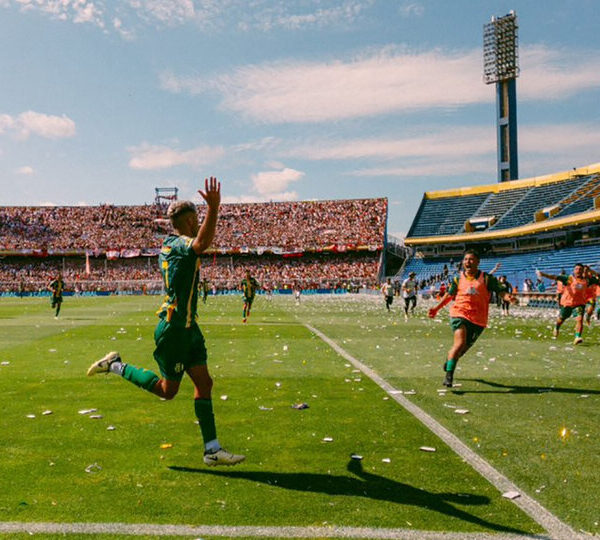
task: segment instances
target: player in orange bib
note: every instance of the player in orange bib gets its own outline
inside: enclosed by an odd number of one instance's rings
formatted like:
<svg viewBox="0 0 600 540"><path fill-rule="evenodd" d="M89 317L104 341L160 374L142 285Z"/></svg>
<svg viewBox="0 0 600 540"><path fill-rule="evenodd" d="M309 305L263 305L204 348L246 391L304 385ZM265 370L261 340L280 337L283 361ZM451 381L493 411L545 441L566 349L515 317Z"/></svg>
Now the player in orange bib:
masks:
<svg viewBox="0 0 600 540"><path fill-rule="evenodd" d="M488 273L479 270L479 255L473 250L469 250L464 253L462 264L462 271L451 281L449 289L437 305L429 310L428 314L430 318L434 318L440 310L454 299L454 303L450 309L450 323L454 333L454 340L443 366L445 373L444 386L452 387L454 371L458 361L475 342L481 334L487 325L490 299L491 292L495 292L504 300L515 303L516 301L496 278Z"/></svg>
<svg viewBox="0 0 600 540"><path fill-rule="evenodd" d="M560 310L553 333L553 337L558 337L562 324L575 312L577 316L574 343L576 345L582 343L583 321L586 304L589 298L589 290L592 286L600 283L598 279L598 274L581 263L577 263L574 268L572 275L568 276L564 274L558 275L553 275L537 270L538 277L543 277L554 280L563 285L560 301Z"/></svg>

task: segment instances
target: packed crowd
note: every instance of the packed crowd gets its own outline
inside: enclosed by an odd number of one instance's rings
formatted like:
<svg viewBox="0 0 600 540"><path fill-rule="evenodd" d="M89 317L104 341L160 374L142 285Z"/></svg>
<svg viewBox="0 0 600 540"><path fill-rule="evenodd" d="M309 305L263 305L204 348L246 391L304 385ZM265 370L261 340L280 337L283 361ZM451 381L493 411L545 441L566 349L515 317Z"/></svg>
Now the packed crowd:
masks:
<svg viewBox="0 0 600 540"><path fill-rule="evenodd" d="M283 289L298 286L304 289L345 287L349 285L375 287L377 280L379 261L379 253L364 252L359 253L308 255L296 258L251 255L245 256L206 256L202 258L201 277L209 280L211 290L215 286L216 291L237 290L247 270L267 289ZM18 291L35 292L46 290L48 284L61 272L66 283L66 290L75 292L128 290L134 281L147 287L152 291L161 289L161 277L158 269L156 257L143 257L110 261L105 258L89 258L89 273L86 272L86 261L84 257L51 257L43 259L8 257L0 265L0 292Z"/></svg>
<svg viewBox="0 0 600 540"><path fill-rule="evenodd" d="M364 245L382 247L387 213L387 199L361 199L355 200L237 204L223 204L220 211L219 226L213 248L227 251L247 247L277 247L284 250L321 248L331 245L355 246ZM152 204L139 206L115 206L111 205L68 207L0 207L0 251L21 250L43 250L66 251L139 249L160 247L160 235L167 233L170 227L165 219L165 206ZM205 208L200 205L198 214L202 217Z"/></svg>

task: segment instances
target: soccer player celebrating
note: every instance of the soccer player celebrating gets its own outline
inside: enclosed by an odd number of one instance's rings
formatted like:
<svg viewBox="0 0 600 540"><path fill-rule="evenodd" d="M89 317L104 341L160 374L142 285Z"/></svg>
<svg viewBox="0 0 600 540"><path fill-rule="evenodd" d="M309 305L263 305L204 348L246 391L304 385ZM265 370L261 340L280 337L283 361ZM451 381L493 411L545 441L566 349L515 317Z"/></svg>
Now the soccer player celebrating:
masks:
<svg viewBox="0 0 600 540"><path fill-rule="evenodd" d="M62 294L65 287L65 284L63 280L62 274L59 272L56 278L49 284L48 289L52 291L51 306L52 309L55 309L55 319L57 319L60 312L62 301L63 303L63 298Z"/></svg>
<svg viewBox="0 0 600 540"><path fill-rule="evenodd" d="M199 255L209 247L215 235L220 201L220 184L215 177L205 180L205 191L198 191L207 204L207 212L200 226L195 205L189 201L176 201L170 205L167 214L176 233L165 237L159 257L159 264L166 292L165 301L157 312L159 320L154 333L156 348L153 354L160 371L160 377L153 372L123 362L118 352L112 352L90 366L88 376L100 373L113 373L121 376L135 385L167 400L174 398L178 391L184 373L188 374L194 384L194 407L204 443L204 463L209 466L222 465L234 465L244 460L246 456L233 454L222 448L217 438L211 393L213 383L207 367L207 353L204 338L196 322L198 294L199 268Z"/></svg>
<svg viewBox="0 0 600 540"><path fill-rule="evenodd" d="M597 273L590 269L586 269L582 263L577 263L574 268L572 275L568 276L564 274L554 275L536 270L538 277L544 277L556 281L563 285L562 292L560 299L560 310L553 333L553 337L558 337L562 324L575 312L577 316L575 333L574 344L577 345L583 342L583 322L585 307L588 297L588 289L592 286L600 283Z"/></svg>
<svg viewBox="0 0 600 540"><path fill-rule="evenodd" d="M242 280L240 288L241 288L243 295L244 302L243 315L243 322L246 323L247 319L250 315L251 308L255 297L256 292L260 287L260 285L254 277L252 277L249 270L246 270L246 277Z"/></svg>
<svg viewBox="0 0 600 540"><path fill-rule="evenodd" d="M444 386L452 387L455 368L458 361L476 341L487 325L490 297L491 292L496 292L504 299L512 303L517 302L499 282L496 278L488 273L479 270L479 255L473 250L467 250L464 255L460 272L451 282L448 290L437 305L429 310L428 314L429 318L435 318L439 310L449 303L454 299L454 303L450 309L450 323L454 333L453 345L448 352L447 359L443 365L445 373Z"/></svg>

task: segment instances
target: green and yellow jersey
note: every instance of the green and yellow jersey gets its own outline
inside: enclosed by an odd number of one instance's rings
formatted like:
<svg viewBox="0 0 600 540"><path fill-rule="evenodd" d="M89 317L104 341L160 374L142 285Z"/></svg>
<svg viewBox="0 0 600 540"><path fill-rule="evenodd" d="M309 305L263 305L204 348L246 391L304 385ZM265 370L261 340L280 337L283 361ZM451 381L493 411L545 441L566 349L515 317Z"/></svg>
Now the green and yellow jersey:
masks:
<svg viewBox="0 0 600 540"><path fill-rule="evenodd" d="M58 298L62 298L62 294L65 286L64 281L61 279L56 279L50 283L49 287L52 291L53 297Z"/></svg>
<svg viewBox="0 0 600 540"><path fill-rule="evenodd" d="M200 261L192 246L193 238L184 236L170 235L164 240L158 260L166 294L164 301L157 313L159 317L176 326L189 328L195 322L197 314L198 286Z"/></svg>
<svg viewBox="0 0 600 540"><path fill-rule="evenodd" d="M249 299L253 299L256 293L256 291L260 286L256 279L252 277L249 279L244 278L241 283L241 285L244 297Z"/></svg>

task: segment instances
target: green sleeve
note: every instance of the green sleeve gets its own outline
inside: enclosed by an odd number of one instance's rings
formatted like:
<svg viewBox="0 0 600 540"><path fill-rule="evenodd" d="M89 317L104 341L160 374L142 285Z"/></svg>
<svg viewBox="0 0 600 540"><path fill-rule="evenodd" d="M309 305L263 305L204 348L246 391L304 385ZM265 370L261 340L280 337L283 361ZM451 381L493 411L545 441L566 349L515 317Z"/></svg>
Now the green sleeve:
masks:
<svg viewBox="0 0 600 540"><path fill-rule="evenodd" d="M557 275L556 281L559 281L565 285L568 285L569 283L569 276L565 275L559 275L558 277Z"/></svg>
<svg viewBox="0 0 600 540"><path fill-rule="evenodd" d="M447 292L450 296L454 296L457 294L458 290L458 284L459 276L454 276L450 282Z"/></svg>

